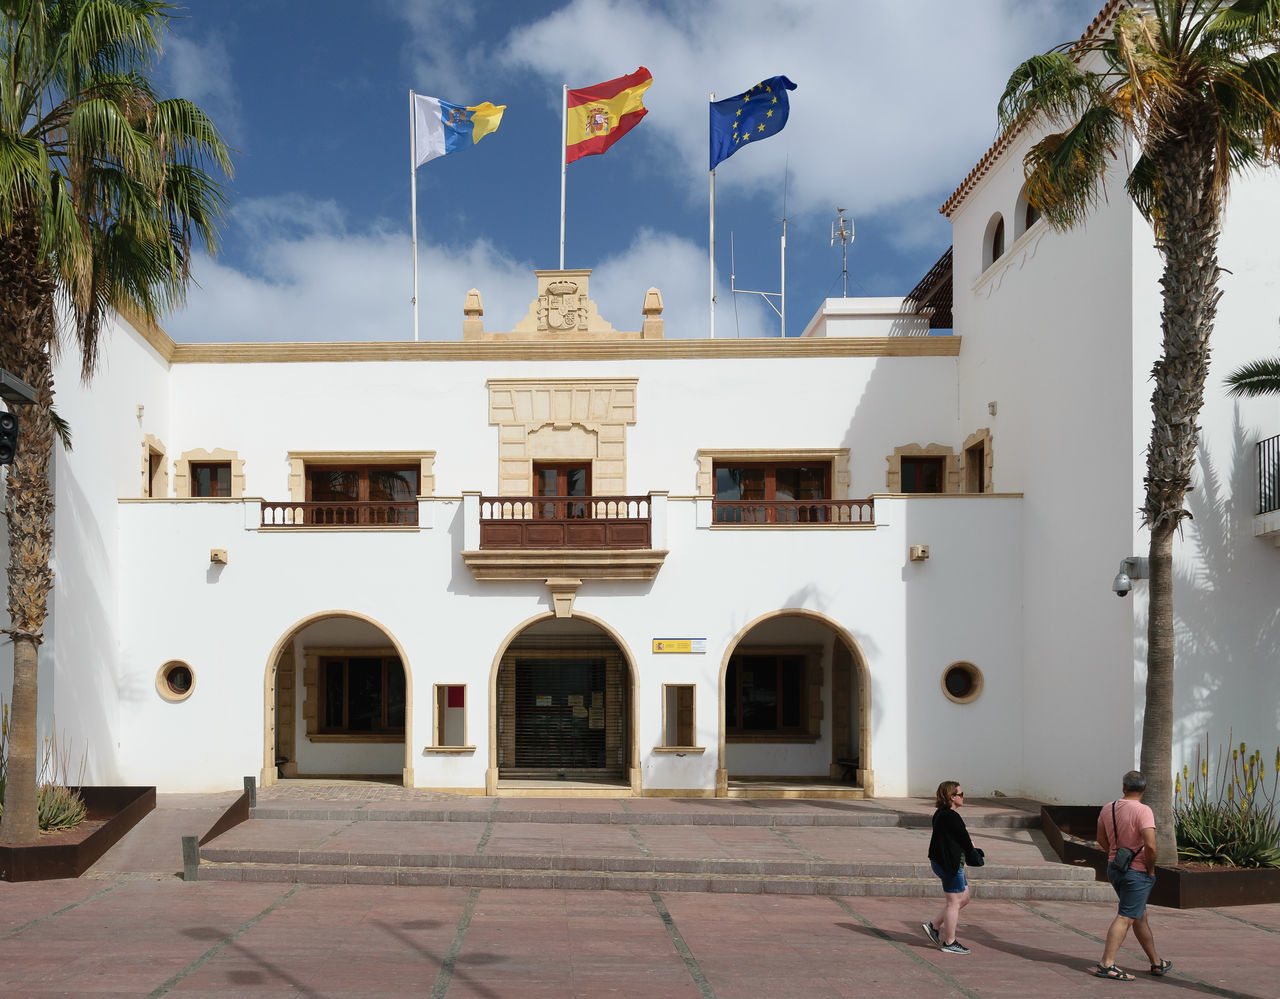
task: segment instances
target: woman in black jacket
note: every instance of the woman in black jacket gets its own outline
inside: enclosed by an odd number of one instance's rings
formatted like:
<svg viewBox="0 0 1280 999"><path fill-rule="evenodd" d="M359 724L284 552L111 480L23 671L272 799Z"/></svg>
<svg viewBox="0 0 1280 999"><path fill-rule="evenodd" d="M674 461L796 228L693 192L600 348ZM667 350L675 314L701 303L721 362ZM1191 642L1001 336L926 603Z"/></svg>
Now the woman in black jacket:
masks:
<svg viewBox="0 0 1280 999"><path fill-rule="evenodd" d="M928 854L933 872L941 879L945 900L943 909L934 920L921 925L932 942L944 952L965 955L971 952L960 943L955 936L960 910L970 902L970 896L964 870L965 858L980 856L974 847L964 822L956 810L964 804L964 793L959 783L954 781L943 781L937 788L935 800L936 809L932 819L932 834Z"/></svg>

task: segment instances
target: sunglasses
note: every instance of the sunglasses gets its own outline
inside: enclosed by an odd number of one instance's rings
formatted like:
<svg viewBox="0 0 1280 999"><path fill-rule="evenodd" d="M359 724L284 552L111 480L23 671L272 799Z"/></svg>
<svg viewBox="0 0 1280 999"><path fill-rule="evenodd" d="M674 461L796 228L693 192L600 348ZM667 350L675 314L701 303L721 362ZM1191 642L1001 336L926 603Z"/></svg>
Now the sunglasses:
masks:
<svg viewBox="0 0 1280 999"><path fill-rule="evenodd" d="M957 790L953 793L953 797L963 797L965 793L961 790Z"/></svg>

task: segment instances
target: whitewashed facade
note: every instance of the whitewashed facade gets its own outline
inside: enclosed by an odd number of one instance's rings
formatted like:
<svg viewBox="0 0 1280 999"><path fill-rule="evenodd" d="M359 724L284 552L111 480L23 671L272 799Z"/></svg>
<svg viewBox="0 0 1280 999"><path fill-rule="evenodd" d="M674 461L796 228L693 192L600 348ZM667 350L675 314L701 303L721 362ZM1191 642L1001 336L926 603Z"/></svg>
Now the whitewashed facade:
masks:
<svg viewBox="0 0 1280 999"><path fill-rule="evenodd" d="M1116 185L1085 226L1064 236L1025 216L1020 158L1035 136L1021 133L997 145L943 208L953 224L954 335L926 335L928 319L895 300L827 300L799 339L758 341L662 340L661 298L636 281L637 317L598 317L588 301L588 272L541 272L530 318L508 333L484 332L480 295L467 297L460 343L175 345L161 331L114 323L102 371L88 390L60 366L57 407L74 429L75 451L57 454L56 590L41 659L41 720L87 751L90 781L153 784L165 791L235 788L243 776L397 774L410 786L499 795L521 776L598 776L633 794L725 794L736 778L771 777L855 783L874 795L926 794L946 776L978 789L1064 801L1094 801L1135 761L1142 717L1145 583L1119 601L1109 587L1121 559L1147 551L1138 516L1150 416L1147 374L1159 348L1159 265L1150 231ZM1280 432L1276 400L1231 401L1220 384L1226 371L1275 349L1279 296L1280 178L1258 175L1234 187L1220 253L1226 273L1201 434L1206 459L1177 556L1177 764L1204 741L1274 745L1280 733L1280 563L1275 516L1258 516L1255 442ZM644 544L520 547L481 524L493 498L530 495L535 469L555 465L588 466L595 496L628 496L628 519L648 529ZM316 525L306 492L311 468L413 467L411 524ZM793 523L728 523L715 493L716 467L824 467L826 497ZM324 678L356 676L350 659L395 661L403 672L403 725L384 714L395 697L384 669L378 732L325 723L340 692ZM225 466L231 497L192 498L193 464ZM575 693L552 686L551 671L571 660L607 663ZM941 494L906 493L907 463L942 467ZM774 725L728 716L776 697ZM687 652L657 651L657 641L700 640ZM536 679L527 691L515 680L521 655ZM553 713L564 731L544 740L539 727ZM765 521L797 517L796 508L772 506ZM1004 252L992 250L995 219L1003 219ZM777 690L755 678L776 661ZM943 677L956 668L965 680L948 694Z"/></svg>

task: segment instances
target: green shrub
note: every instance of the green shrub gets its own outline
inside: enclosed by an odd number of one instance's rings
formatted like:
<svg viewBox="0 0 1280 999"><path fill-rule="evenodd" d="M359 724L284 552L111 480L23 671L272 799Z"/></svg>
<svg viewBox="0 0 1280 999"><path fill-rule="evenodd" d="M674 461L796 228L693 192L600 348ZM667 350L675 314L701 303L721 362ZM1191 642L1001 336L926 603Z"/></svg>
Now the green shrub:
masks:
<svg viewBox="0 0 1280 999"><path fill-rule="evenodd" d="M1249 754L1245 743L1233 748L1228 759L1225 749L1220 748L1213 776L1210 781L1208 741L1203 753L1198 750L1195 773L1186 765L1175 781L1175 827L1179 860L1248 868L1280 868L1280 817L1277 813L1277 774L1280 770L1280 748L1277 752L1269 789L1266 783L1265 765L1259 750Z"/></svg>
<svg viewBox="0 0 1280 999"><path fill-rule="evenodd" d="M71 828L81 823L86 816L87 808L79 792L62 785L48 783L40 785L37 796L37 811L40 830L55 830Z"/></svg>

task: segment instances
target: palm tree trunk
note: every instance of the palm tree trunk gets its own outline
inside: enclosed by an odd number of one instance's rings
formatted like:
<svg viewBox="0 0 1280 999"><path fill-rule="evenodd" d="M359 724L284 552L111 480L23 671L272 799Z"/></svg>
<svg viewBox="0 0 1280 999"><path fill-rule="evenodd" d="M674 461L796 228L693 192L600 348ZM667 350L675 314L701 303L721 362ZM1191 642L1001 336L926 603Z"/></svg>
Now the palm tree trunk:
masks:
<svg viewBox="0 0 1280 999"><path fill-rule="evenodd" d="M1177 524L1167 521L1151 531L1149 554L1149 587L1147 645L1147 672L1140 766L1149 783L1143 800L1152 808L1156 820L1157 848L1160 861L1171 866L1176 864L1176 841L1172 813L1172 759L1174 664L1173 567L1173 539Z"/></svg>
<svg viewBox="0 0 1280 999"><path fill-rule="evenodd" d="M1175 662L1172 563L1173 537L1183 519L1190 516L1183 506L1195 467L1199 428L1197 423L1208 373L1209 343L1219 300L1217 246L1221 226L1222 196L1214 180L1214 121L1194 106L1154 153L1160 178L1158 248L1163 256L1162 293L1163 354L1153 367L1152 434L1148 451L1143 520L1150 532L1147 676L1140 765L1149 783L1144 800L1154 812L1159 857L1165 864L1177 864L1173 811L1172 732Z"/></svg>
<svg viewBox="0 0 1280 999"><path fill-rule="evenodd" d="M19 430L16 453L5 483L5 515L9 540L8 587L9 634L13 642L14 669L8 768L4 811L0 818L0 844L29 843L38 838L37 812L38 704L38 655L52 582L50 559L52 546L53 500L49 471L53 433L49 414L53 395L50 349L55 323L53 284L46 268L41 267L36 229L19 221L0 242L0 365L35 388L38 402L16 406Z"/></svg>

